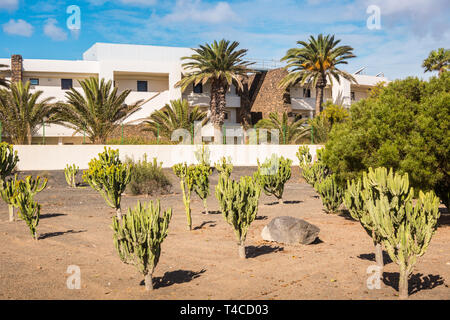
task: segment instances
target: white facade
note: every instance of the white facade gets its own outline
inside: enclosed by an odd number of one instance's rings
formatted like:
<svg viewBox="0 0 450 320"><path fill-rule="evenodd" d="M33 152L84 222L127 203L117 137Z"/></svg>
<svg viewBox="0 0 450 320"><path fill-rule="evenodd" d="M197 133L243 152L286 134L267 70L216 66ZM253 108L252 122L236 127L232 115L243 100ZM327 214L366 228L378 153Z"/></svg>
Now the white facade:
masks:
<svg viewBox="0 0 450 320"><path fill-rule="evenodd" d="M139 111L135 113L125 120L123 124L137 124L147 117L154 111L161 108L172 100L186 98L191 105L196 105L208 110L210 99L210 84L205 84L199 92L195 93L193 84L182 93L180 89L175 87L175 83L181 79L184 71L182 67L182 57L189 56L194 52L189 48L118 44L96 43L83 54L83 60L70 61L60 60L23 59L23 81L33 80L39 82L32 87L37 90L43 90L43 97L54 97L55 101L64 101L67 90L62 88L63 79L71 81L74 88L80 88L78 81L90 77L114 81L114 85L121 91L128 89L132 90L125 103L132 103L142 99L146 102ZM385 78L359 75L355 75L358 84L352 84L343 78L340 84L335 83L333 88L325 88L324 100L331 99L336 102L349 106L353 95L356 101L367 96L367 90L381 81L388 81ZM291 89L291 101L293 112L312 117L315 103L315 89L310 89L310 95L305 95L304 88L295 87ZM241 108L241 99L237 94L235 89L232 85L226 96L227 108L225 126L231 129L241 127L237 122L237 108ZM74 134L73 130L57 125L45 125L45 137L58 137L58 144L69 143L78 143L83 133ZM211 125L207 125L202 131L202 136L213 136L213 129ZM10 59L0 59L0 64L10 65ZM40 128L36 136L42 136L44 131ZM142 81L146 84L143 90ZM141 86L138 90L138 81Z"/></svg>

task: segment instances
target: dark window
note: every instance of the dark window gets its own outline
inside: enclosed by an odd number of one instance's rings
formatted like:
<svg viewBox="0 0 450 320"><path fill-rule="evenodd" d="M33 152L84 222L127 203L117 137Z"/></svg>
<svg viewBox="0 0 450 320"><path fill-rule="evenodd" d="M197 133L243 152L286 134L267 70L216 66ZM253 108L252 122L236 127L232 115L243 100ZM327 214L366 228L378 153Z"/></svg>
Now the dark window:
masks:
<svg viewBox="0 0 450 320"><path fill-rule="evenodd" d="M229 116L228 118L228 112L226 112L224 116L224 119L227 120L228 120Z"/></svg>
<svg viewBox="0 0 450 320"><path fill-rule="evenodd" d="M39 85L39 79L35 78L31 78L30 81L30 85Z"/></svg>
<svg viewBox="0 0 450 320"><path fill-rule="evenodd" d="M61 79L61 89L64 90L70 90L72 88L73 84L73 83L72 79Z"/></svg>
<svg viewBox="0 0 450 320"><path fill-rule="evenodd" d="M303 91L303 97L308 98L312 97L311 96L311 92L310 89L304 88Z"/></svg>
<svg viewBox="0 0 450 320"><path fill-rule="evenodd" d="M258 121L262 119L262 112L251 112L251 118L252 124L256 124Z"/></svg>
<svg viewBox="0 0 450 320"><path fill-rule="evenodd" d="M354 101L355 99L355 92L351 92L351 100Z"/></svg>
<svg viewBox="0 0 450 320"><path fill-rule="evenodd" d="M137 91L140 92L147 92L148 90L148 86L147 81L137 81Z"/></svg>
<svg viewBox="0 0 450 320"><path fill-rule="evenodd" d="M202 83L198 83L197 85L194 85L193 90L194 93L198 94L202 94L203 92L203 87Z"/></svg>

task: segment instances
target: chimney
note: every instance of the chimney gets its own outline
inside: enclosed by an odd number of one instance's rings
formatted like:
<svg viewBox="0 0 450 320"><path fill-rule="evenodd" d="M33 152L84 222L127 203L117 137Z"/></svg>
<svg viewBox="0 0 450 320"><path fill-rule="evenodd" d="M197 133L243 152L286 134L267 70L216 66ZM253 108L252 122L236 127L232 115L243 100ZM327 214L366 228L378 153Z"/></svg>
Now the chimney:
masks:
<svg viewBox="0 0 450 320"><path fill-rule="evenodd" d="M21 55L17 55L17 54L11 56L11 82L15 82L22 81L23 65L23 59Z"/></svg>

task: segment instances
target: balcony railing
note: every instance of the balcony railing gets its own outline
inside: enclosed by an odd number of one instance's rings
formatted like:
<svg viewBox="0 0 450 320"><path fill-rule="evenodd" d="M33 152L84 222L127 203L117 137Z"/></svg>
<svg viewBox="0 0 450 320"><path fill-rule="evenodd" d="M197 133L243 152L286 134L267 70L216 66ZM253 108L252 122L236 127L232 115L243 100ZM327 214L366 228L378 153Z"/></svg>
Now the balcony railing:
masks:
<svg viewBox="0 0 450 320"><path fill-rule="evenodd" d="M315 98L292 98L291 96L291 103L292 109L297 110L306 110L310 111L315 110Z"/></svg>
<svg viewBox="0 0 450 320"><path fill-rule="evenodd" d="M199 94L195 93L190 93L192 94L183 95L183 99L187 99L190 105L193 106L209 107L210 103L210 94L206 93ZM228 94L227 93L226 98L227 107L234 108L239 108L241 99L239 96L232 94Z"/></svg>

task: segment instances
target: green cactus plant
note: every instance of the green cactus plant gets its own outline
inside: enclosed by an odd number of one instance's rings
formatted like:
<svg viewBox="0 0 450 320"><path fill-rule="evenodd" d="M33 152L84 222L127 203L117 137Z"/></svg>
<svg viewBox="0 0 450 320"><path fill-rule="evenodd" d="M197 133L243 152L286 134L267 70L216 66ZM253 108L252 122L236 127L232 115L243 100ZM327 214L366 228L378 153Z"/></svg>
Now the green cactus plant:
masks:
<svg viewBox="0 0 450 320"><path fill-rule="evenodd" d="M79 167L74 164L73 163L70 167L67 163L65 170L64 169L65 177L66 181L70 188L76 188L76 180L75 178L77 174L79 171Z"/></svg>
<svg viewBox="0 0 450 320"><path fill-rule="evenodd" d="M215 163L215 167L219 174L219 177L224 176L225 178L229 178L231 175L233 168L233 166L231 162L231 158L222 157L219 162Z"/></svg>
<svg viewBox="0 0 450 320"><path fill-rule="evenodd" d="M37 227L39 222L41 206L34 200L34 196L24 181L20 180L18 183L18 193L15 200L19 209L19 217L24 220L29 228L33 238L38 241Z"/></svg>
<svg viewBox="0 0 450 320"><path fill-rule="evenodd" d="M384 266L382 244L382 238L381 236L375 227L374 223L366 207L366 198L369 194L367 192L363 194L363 187L361 179L347 181L347 187L344 193L344 204L349 211L352 218L360 222L363 228L372 239L375 247L375 256L376 264L382 269Z"/></svg>
<svg viewBox="0 0 450 320"><path fill-rule="evenodd" d="M321 155L322 149L317 149L317 155L318 159L314 162L312 157L307 146L300 146L298 151L296 155L299 160L299 165L301 169L303 177L307 183L314 187L316 183L321 181L329 175L330 173L328 169L321 160Z"/></svg>
<svg viewBox="0 0 450 320"><path fill-rule="evenodd" d="M46 188L48 183L48 179L46 178L41 178L40 176L36 176L34 180L32 176L27 176L19 185L19 192L26 192L30 194L30 196L34 198L34 196L38 193L42 191Z"/></svg>
<svg viewBox="0 0 450 320"><path fill-rule="evenodd" d="M195 166L194 173L194 184L193 188L195 192L200 198L203 202L205 210L205 214L209 214L207 206L207 198L210 194L209 185L209 176L212 174L212 170L210 166L205 164L199 164Z"/></svg>
<svg viewBox="0 0 450 320"><path fill-rule="evenodd" d="M439 217L439 199L432 191L427 193L420 191L415 206L413 197L414 191L409 185L409 175L394 174L391 168L388 173L387 168L369 168L368 172L363 174L363 184L364 188L362 192L366 209L369 213L377 232L381 238L381 242L391 258L400 267L399 288L399 297L405 300L408 296L408 279L413 269L418 257L422 256L426 251L436 229L437 221Z"/></svg>
<svg viewBox="0 0 450 320"><path fill-rule="evenodd" d="M9 222L11 222L15 221L15 219L14 208L17 207L17 203L18 185L17 174L16 174L13 179L9 179L9 181L4 181L0 183L4 184L0 190L0 195L4 201L8 204L9 214Z"/></svg>
<svg viewBox="0 0 450 320"><path fill-rule="evenodd" d="M341 205L343 201L343 196L344 190L337 184L335 174L328 176L321 181L317 181L314 187L320 196L324 207L327 213L336 213Z"/></svg>
<svg viewBox="0 0 450 320"><path fill-rule="evenodd" d="M195 150L194 153L196 160L201 164L205 165L210 166L210 155L211 153L208 147L204 144L203 143L200 149L200 147Z"/></svg>
<svg viewBox="0 0 450 320"><path fill-rule="evenodd" d="M228 178L219 179L218 185L216 186L215 193L219 203L220 209L225 220L233 227L238 244L238 249L239 257L244 259L246 258L245 247L245 241L250 224L255 220L258 209L258 203L261 192L261 187L251 177L243 176L238 183Z"/></svg>
<svg viewBox="0 0 450 320"><path fill-rule="evenodd" d="M266 195L273 195L277 198L279 203L283 203L283 198L284 186L286 182L290 179L291 175L291 168L292 160L283 158L283 156L279 157L275 154L272 154L271 158L267 158L263 164L260 164L258 159L258 170L254 173L253 177L261 187L264 191Z"/></svg>
<svg viewBox="0 0 450 320"><path fill-rule="evenodd" d="M89 168L83 174L83 180L89 184L92 188L100 193L110 207L116 210L117 219L122 220L121 203L121 197L131 179L131 175L132 165L122 163L119 158L119 151L108 148L105 147L105 151L103 153L99 153L99 159L93 158L89 163Z"/></svg>
<svg viewBox="0 0 450 320"><path fill-rule="evenodd" d="M153 290L152 276L153 272L157 265L161 254L161 245L163 241L167 236L169 223L172 216L172 209L168 209L161 214L160 201L158 200L155 206L152 200L146 205L139 202L134 209L129 208L127 213L121 222L118 218L113 217L112 228L114 232L113 239L115 247L121 260L125 263L134 265L138 268L139 272L143 274L146 290Z"/></svg>
<svg viewBox="0 0 450 320"><path fill-rule="evenodd" d="M195 166L189 166L185 163L181 163L173 166L173 171L176 176L180 179L180 184L183 196L183 202L185 206L186 215L187 219L187 228L189 231L192 230L192 221L190 204L191 196L194 186L194 180L195 180L194 176Z"/></svg>
<svg viewBox="0 0 450 320"><path fill-rule="evenodd" d="M13 146L12 145L5 142L1 142L0 145L0 179L5 182L6 177L12 174L19 160L19 158L16 151L13 150Z"/></svg>

